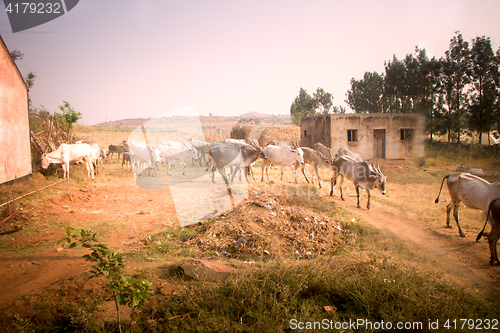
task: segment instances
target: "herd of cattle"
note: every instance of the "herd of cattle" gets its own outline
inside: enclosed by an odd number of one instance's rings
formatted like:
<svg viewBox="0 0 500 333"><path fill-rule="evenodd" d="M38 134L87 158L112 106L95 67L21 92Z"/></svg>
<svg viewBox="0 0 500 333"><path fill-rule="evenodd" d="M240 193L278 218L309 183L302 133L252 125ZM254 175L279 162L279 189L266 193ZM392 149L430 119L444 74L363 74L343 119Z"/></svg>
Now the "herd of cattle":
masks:
<svg viewBox="0 0 500 333"><path fill-rule="evenodd" d="M317 142L313 148L301 147L296 142L280 141L271 141L262 149L254 139L241 140L229 139L222 142L191 142L190 146L184 143L166 140L159 145L152 147L144 142L124 141L119 145L110 145L107 151L96 144L63 144L55 151L42 155L42 167L47 168L50 163L62 163L64 173L63 177L69 179L69 162L74 161L83 161L86 166L89 178L94 179L94 168L97 172L99 165L104 158L113 160L114 153L122 157L122 169L125 164L128 169L133 168L137 175L154 175L163 161L167 170L167 175L172 175L171 169L176 160L183 168L183 175L186 175L186 162L198 160L200 166L204 163L214 183L215 171L218 171L226 183L233 182L238 170L244 170L245 177L250 173L255 181L252 166L258 159L262 160L262 182L265 174L269 181L269 168L272 164L281 167L281 179L283 179L284 166L290 166L294 173L296 183L298 183L296 170L300 167L306 181L310 182L305 172L305 163L313 167L311 182L314 182L314 172L321 188L319 168L324 167L332 170L331 187L331 197L338 177L340 177L340 194L343 201L343 183L345 178L351 181L355 187L357 198L357 207L360 208L359 195L359 188L365 189L368 199L366 208L370 210L370 189L378 188L381 194L385 194L386 179L378 165L369 164L359 155L341 147L333 157L332 150ZM482 178L485 174L479 169L470 169L462 165L457 168L456 172L445 176L435 202L438 203L443 185L446 179L451 201L447 207L447 226L449 227L451 209L461 237L465 236L459 224L458 211L460 201L469 208L482 210L491 226L491 231L487 234L490 250L490 264L500 264L495 246L500 238L500 183L490 183ZM231 171L229 180L224 169L229 167ZM484 228L477 237L477 241L484 235Z"/></svg>

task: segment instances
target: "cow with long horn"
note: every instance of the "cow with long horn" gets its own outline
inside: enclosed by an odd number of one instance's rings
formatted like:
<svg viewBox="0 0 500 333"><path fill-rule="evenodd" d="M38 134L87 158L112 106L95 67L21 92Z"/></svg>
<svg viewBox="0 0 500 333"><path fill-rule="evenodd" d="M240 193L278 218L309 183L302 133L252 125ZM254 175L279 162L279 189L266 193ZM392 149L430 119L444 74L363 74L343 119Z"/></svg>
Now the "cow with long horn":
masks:
<svg viewBox="0 0 500 333"><path fill-rule="evenodd" d="M373 165L369 166L366 162L358 162L347 156L336 156L333 162L332 168L334 173L333 177L331 179L331 189L330 196L333 196L333 187L336 183L337 176L341 176L340 187L341 198L344 200L343 193L343 185L344 177L352 181L356 189L357 199L357 207L360 208L359 195L359 188L364 188L368 196L367 209L370 209L370 189L377 188L379 189L380 193L384 195L386 193L385 188L386 178L381 171L377 162L377 166Z"/></svg>

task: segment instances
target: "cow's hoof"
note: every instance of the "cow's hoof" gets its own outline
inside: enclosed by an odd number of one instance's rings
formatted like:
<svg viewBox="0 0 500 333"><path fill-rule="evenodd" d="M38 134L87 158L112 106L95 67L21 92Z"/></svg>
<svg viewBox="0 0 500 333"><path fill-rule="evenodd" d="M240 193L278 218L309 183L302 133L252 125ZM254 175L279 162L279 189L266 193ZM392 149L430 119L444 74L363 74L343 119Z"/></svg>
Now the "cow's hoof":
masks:
<svg viewBox="0 0 500 333"><path fill-rule="evenodd" d="M461 238L462 237L465 237L465 234L464 233L460 233Z"/></svg>
<svg viewBox="0 0 500 333"><path fill-rule="evenodd" d="M367 206L367 209L370 209L370 206Z"/></svg>

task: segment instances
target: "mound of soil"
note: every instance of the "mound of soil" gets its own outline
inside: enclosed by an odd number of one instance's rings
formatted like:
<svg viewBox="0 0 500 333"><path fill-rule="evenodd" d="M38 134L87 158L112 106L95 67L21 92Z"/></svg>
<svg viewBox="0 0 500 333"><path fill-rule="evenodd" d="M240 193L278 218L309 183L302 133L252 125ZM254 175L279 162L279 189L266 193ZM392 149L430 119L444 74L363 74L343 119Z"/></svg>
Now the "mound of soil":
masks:
<svg viewBox="0 0 500 333"><path fill-rule="evenodd" d="M320 200L319 197L315 199L308 199L297 196L279 195L265 197L253 195L246 201L227 213L214 217L197 227L198 234L183 245L205 252L214 251L220 256L224 249L228 253L241 253L259 256L304 256L309 252L313 255L325 254L346 243L345 236L348 232L343 230L339 222L327 214L314 209L308 205L301 206L296 204L298 200Z"/></svg>
<svg viewBox="0 0 500 333"><path fill-rule="evenodd" d="M300 142L300 127L293 125L287 125L289 126L270 127L266 128L261 134L258 140L259 145L263 147L270 141L274 140L281 141L291 141L296 142L294 141Z"/></svg>

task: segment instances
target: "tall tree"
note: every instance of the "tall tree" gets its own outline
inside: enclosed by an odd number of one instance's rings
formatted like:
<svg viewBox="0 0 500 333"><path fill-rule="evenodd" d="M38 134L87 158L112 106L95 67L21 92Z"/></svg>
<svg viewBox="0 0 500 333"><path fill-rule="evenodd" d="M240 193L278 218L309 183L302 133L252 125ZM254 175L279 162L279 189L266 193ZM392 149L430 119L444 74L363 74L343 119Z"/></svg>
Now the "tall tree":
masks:
<svg viewBox="0 0 500 333"><path fill-rule="evenodd" d="M300 88L299 94L294 100L291 106L290 110L292 123L295 125L300 125L300 118L307 116L312 116L316 115L317 100L308 94L306 90L302 88Z"/></svg>
<svg viewBox="0 0 500 333"><path fill-rule="evenodd" d="M383 99L384 95L384 78L376 72L371 73L369 72L365 72L363 79L358 81L353 78L351 80L351 89L346 94L346 98L345 102L349 105L349 107L357 113L380 113L385 112L385 104Z"/></svg>
<svg viewBox="0 0 500 333"><path fill-rule="evenodd" d="M466 94L464 93L464 89L469 82L470 68L470 51L468 42L464 41L461 34L458 30L455 35L451 40L449 49L445 52L447 60L451 67L451 79L453 83L454 95L454 104L457 126L457 142L460 146L461 133L463 121L463 115L466 110L464 106L466 103Z"/></svg>
<svg viewBox="0 0 500 333"><path fill-rule="evenodd" d="M472 86L470 90L470 101L468 123L470 128L477 131L479 135L479 143L482 144L482 133L490 131L492 122L495 122L495 109L498 93L496 83L499 78L497 60L491 45L490 38L482 37L477 37L473 42L470 55L471 62L470 79Z"/></svg>
<svg viewBox="0 0 500 333"><path fill-rule="evenodd" d="M454 71L452 62L449 56L446 56L439 59L441 71L438 78L438 88L437 90L439 95L443 96L444 102L442 107L443 117L443 124L444 130L447 134L448 147L450 146L452 133L458 131L458 126L455 115L455 104L456 100L455 97L454 81L453 77Z"/></svg>
<svg viewBox="0 0 500 333"><path fill-rule="evenodd" d="M333 110L333 97L331 93L325 92L322 88L318 87L315 93L313 93L313 97L316 99L318 108L320 113L325 114L331 113L329 112Z"/></svg>
<svg viewBox="0 0 500 333"><path fill-rule="evenodd" d="M384 88L384 95L389 112L409 112L410 107L407 99L406 76L406 67L404 62L397 59L397 57L393 54L393 60L385 63Z"/></svg>

